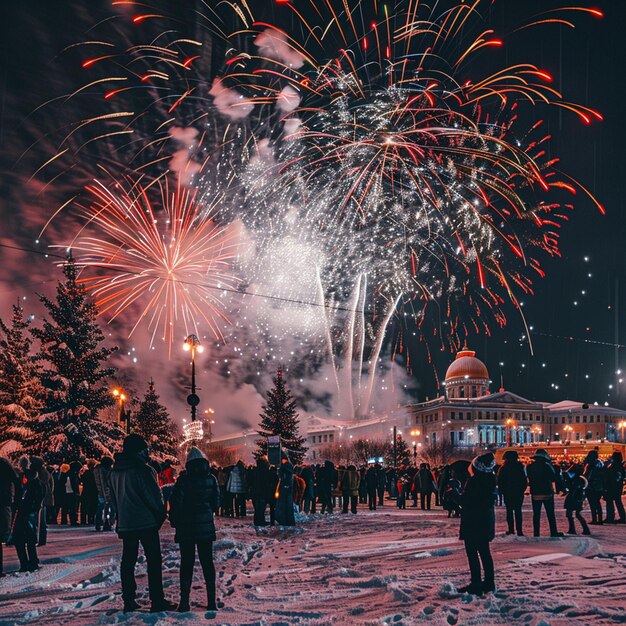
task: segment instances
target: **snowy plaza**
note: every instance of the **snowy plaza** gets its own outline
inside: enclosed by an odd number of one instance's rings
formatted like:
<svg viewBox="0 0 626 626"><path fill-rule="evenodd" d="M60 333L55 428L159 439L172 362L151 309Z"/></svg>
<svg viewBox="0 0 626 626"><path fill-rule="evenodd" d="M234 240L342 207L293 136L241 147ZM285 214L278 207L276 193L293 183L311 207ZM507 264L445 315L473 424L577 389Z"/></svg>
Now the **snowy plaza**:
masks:
<svg viewBox="0 0 626 626"><path fill-rule="evenodd" d="M533 626L576 626L625 623L624 596L626 589L626 526L614 525L595 526L590 537L574 536L559 538L505 537L504 507L497 507L497 539L491 544L496 567L497 592L480 598L455 592L469 580L463 544L457 539L459 521L439 510L399 510L388 500L384 508L374 512L360 509L358 514L301 517L298 526L283 531L277 527L255 531L249 516L243 520L217 518L218 539L215 545L218 597L225 605L218 613L206 613L201 569L196 567L192 597L192 614L148 613L147 584L143 562L138 569L140 613L121 613L119 562L121 543L114 533L96 533L90 528L51 528L47 546L40 551L42 566L38 572L12 575L0 580L0 624L144 624L193 623L282 625L295 624L429 624L433 625L526 624ZM178 551L167 523L161 531L166 596L176 602L178 595ZM13 550L7 550L7 572L18 567ZM560 527L565 527L562 499L557 499L557 517ZM524 506L524 525L530 530L530 506Z"/></svg>

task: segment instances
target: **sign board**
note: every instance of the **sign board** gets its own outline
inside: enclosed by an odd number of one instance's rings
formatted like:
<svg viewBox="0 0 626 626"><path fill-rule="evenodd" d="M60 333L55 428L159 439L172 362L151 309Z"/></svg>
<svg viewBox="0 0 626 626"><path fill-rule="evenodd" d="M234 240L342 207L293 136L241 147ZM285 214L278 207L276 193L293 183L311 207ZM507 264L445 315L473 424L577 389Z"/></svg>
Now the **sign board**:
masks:
<svg viewBox="0 0 626 626"><path fill-rule="evenodd" d="M195 422L190 422L183 425L183 444L202 441L204 435L201 421L193 421Z"/></svg>
<svg viewBox="0 0 626 626"><path fill-rule="evenodd" d="M271 465L280 466L281 456L281 451L280 436L268 436L268 445L267 449L269 462Z"/></svg>

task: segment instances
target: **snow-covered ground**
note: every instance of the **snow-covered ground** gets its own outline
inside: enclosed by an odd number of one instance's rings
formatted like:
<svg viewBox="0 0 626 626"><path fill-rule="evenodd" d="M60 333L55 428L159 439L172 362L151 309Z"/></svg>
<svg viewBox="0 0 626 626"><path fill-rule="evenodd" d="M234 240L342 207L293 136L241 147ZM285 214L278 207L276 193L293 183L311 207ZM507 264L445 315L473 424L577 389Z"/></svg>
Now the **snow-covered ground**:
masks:
<svg viewBox="0 0 626 626"><path fill-rule="evenodd" d="M360 624L431 625L517 624L563 626L626 623L626 526L592 527L593 536L557 539L504 537L504 509L498 509L498 536L492 545L496 566L497 592L480 599L456 593L456 588L468 582L467 566L462 544L457 540L458 520L448 519L442 511L397 510L391 503L375 512L360 509L357 515L314 516L294 529L266 529L256 534L249 517L246 521L217 519L219 538L215 545L218 593L225 605L218 613L207 613L202 606L206 601L198 563L192 597L192 614L149 614L144 564L138 567L139 601L146 607L141 613L127 614L120 613L119 559L121 544L113 533L104 534L85 529L51 528L48 545L39 551L43 566L37 573L10 575L0 581L0 624L168 624L177 621L189 623L284 625ZM168 525L162 531L166 596L178 600L178 552ZM7 570L16 569L15 550L5 547L8 558ZM525 510L525 526L531 532L530 512ZM561 529L565 528L563 510L559 511Z"/></svg>

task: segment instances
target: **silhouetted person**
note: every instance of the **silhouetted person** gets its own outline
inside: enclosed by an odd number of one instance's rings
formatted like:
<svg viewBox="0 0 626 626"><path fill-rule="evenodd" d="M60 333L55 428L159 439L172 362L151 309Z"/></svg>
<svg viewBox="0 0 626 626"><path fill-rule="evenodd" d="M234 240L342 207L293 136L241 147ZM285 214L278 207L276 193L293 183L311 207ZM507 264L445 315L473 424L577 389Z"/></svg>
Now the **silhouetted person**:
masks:
<svg viewBox="0 0 626 626"><path fill-rule="evenodd" d="M277 522L282 526L294 526L295 522L293 493L294 489L294 483L293 478L294 472L294 468L284 450L281 457L281 464L278 471L279 482L278 489L278 499L275 513Z"/></svg>
<svg viewBox="0 0 626 626"><path fill-rule="evenodd" d="M574 519L574 513L581 526L583 535L590 535L590 531L586 521L581 514L586 494L587 480L582 475L582 468L579 466L573 466L567 471L568 487L568 492L565 498L564 505L569 526L566 534L576 534Z"/></svg>
<svg viewBox="0 0 626 626"><path fill-rule="evenodd" d="M584 469L583 474L588 483L586 492L590 507L592 518L591 525L603 525L603 516L601 500L605 492L605 470L603 462L599 459L597 450L592 450L588 453L584 463Z"/></svg>
<svg viewBox="0 0 626 626"><path fill-rule="evenodd" d="M506 509L506 515L508 528L507 533L509 535L513 534L517 529L517 536L523 536L522 521L522 508L524 496L528 481L523 464L519 460L518 453L514 450L507 450L503 456L504 463L500 468L497 475L497 483L499 491L503 496Z"/></svg>
<svg viewBox="0 0 626 626"><path fill-rule="evenodd" d="M38 540L38 531L39 515L44 495L44 490L36 470L31 467L25 470L23 479L22 492L16 503L16 510L13 525L12 539L20 562L20 572L35 571L39 565L36 547Z"/></svg>
<svg viewBox="0 0 626 626"><path fill-rule="evenodd" d="M4 576L2 543L6 542L10 533L13 517L13 506L18 490L18 477L12 466L7 459L0 457L0 577Z"/></svg>
<svg viewBox="0 0 626 626"><path fill-rule="evenodd" d="M170 507L169 515L172 526L176 529L175 540L179 545L181 554L180 575L180 600L177 612L188 612L190 608L190 595L193 579L196 550L200 561L206 585L208 610L217 610L216 595L216 575L213 559L213 543L216 538L214 519L214 514L219 505L219 486L216 479L211 473L208 461L203 453L197 447L190 447L185 468L176 482L169 501Z"/></svg>
<svg viewBox="0 0 626 626"><path fill-rule="evenodd" d="M549 455L546 450L539 448L533 457L533 462L527 466L527 473L532 501L533 515L533 530L535 538L540 536L541 509L544 507L547 515L551 537L564 536L557 529L554 506L555 485L557 492L561 490L560 477L551 462Z"/></svg>
<svg viewBox="0 0 626 626"><path fill-rule="evenodd" d="M470 470L471 475L464 487L462 498L460 537L464 542L470 570L471 583L458 591L478 595L495 590L494 564L490 551L489 543L495 538L495 503L497 498L495 470L495 459L493 453L488 453L475 458L472 462ZM481 562L484 573L484 579L481 578Z"/></svg>
<svg viewBox="0 0 626 626"><path fill-rule="evenodd" d="M626 475L624 468L622 453L616 450L613 454L605 469L605 488L606 510L607 511L605 523L615 523L626 524L626 513L622 501L622 494L624 482ZM617 508L618 520L615 519L615 510Z"/></svg>
<svg viewBox="0 0 626 626"><path fill-rule="evenodd" d="M166 518L166 513L155 469L149 465L149 451L145 440L137 434L130 434L124 439L123 452L115 455L115 460L111 473L111 491L115 508L117 512L117 532L123 543L120 571L124 612L136 611L139 607L136 601L136 584L134 571L138 555L139 544L142 545L147 563L149 594L151 602L151 613L174 609L176 607L164 598L162 575L162 560L159 536L159 530Z"/></svg>

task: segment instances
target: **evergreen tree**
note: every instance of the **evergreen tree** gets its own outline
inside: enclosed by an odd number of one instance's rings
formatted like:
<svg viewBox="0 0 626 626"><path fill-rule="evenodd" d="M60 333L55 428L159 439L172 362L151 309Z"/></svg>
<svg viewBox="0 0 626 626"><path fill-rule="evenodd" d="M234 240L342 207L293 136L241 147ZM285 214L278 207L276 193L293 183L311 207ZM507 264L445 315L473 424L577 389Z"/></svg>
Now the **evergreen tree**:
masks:
<svg viewBox="0 0 626 626"><path fill-rule="evenodd" d="M409 447L408 443L398 434L396 437L397 441L396 452L396 467L406 467L412 465L412 451ZM390 467L394 467L394 451L393 440L389 446L385 455L385 464Z"/></svg>
<svg viewBox="0 0 626 626"><path fill-rule="evenodd" d="M254 454L256 458L267 454L267 436L280 436L282 445L294 465L300 464L308 448L304 447L305 439L299 436L299 419L295 407L296 402L292 397L284 382L280 367L274 380L274 388L267 392L267 401L262 408L260 427L258 433L262 438L256 441L258 448Z"/></svg>
<svg viewBox="0 0 626 626"><path fill-rule="evenodd" d="M38 420L43 404L44 391L40 381L36 357L30 354L32 339L28 331L32 322L30 318L24 318L23 308L18 304L13 306L13 311L10 327L0 318L0 443L4 443L8 452L19 453L20 445L30 433L33 423Z"/></svg>
<svg viewBox="0 0 626 626"><path fill-rule="evenodd" d="M147 441L151 449L151 456L159 462L167 460L176 461L178 450L178 430L176 425L171 419L165 406L159 402L159 396L155 390L153 381L151 379L147 391L137 413L133 417L131 421L131 427Z"/></svg>
<svg viewBox="0 0 626 626"><path fill-rule="evenodd" d="M124 436L116 423L99 419L98 412L114 403L106 382L115 370L104 365L114 350L103 347L104 336L96 321L97 309L77 279L77 268L71 257L63 266L65 282L59 282L55 301L40 295L40 300L48 313L41 328L32 328L32 335L41 343L39 358L42 363L42 383L45 389L45 405L42 416L25 444L28 453L42 455L51 462L76 459L81 455L98 458L105 454L111 454Z"/></svg>

